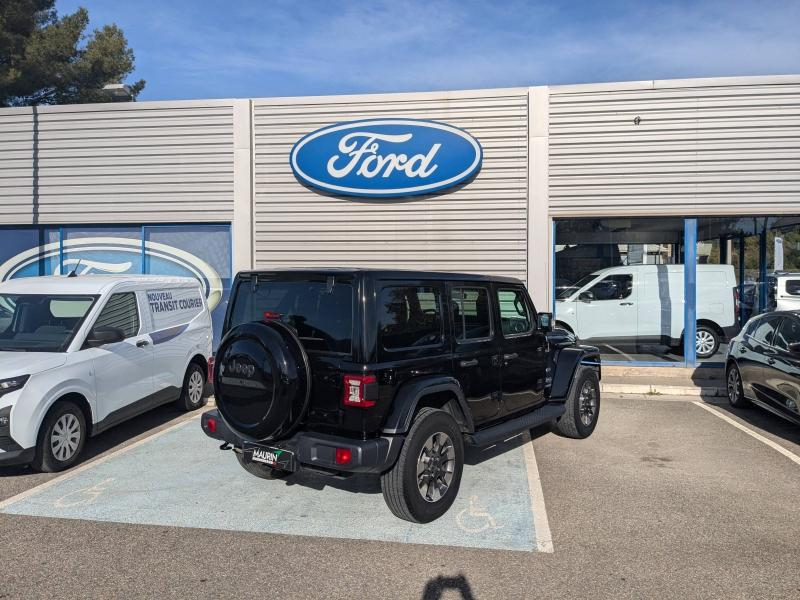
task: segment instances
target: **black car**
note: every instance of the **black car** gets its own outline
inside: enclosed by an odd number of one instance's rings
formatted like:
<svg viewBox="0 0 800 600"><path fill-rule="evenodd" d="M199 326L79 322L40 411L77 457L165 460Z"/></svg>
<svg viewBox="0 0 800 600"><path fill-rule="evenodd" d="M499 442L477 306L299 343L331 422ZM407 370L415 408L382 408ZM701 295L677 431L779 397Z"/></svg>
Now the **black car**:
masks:
<svg viewBox="0 0 800 600"><path fill-rule="evenodd" d="M728 350L726 379L729 401L734 407L743 407L753 403L795 423L800 424L800 311L781 311L762 314L751 319L731 342Z"/></svg>
<svg viewBox="0 0 800 600"><path fill-rule="evenodd" d="M563 331L550 331L550 313L537 313L523 284L517 279L463 274L348 269L336 270L245 272L236 276L213 371L217 408L204 414L201 423L206 435L224 441L221 449L232 449L241 465L250 473L268 480L301 469L336 476L362 472L380 474L384 498L395 516L414 522L430 522L446 512L457 495L464 461L464 444L483 446L502 441L538 425L553 423L566 437L583 438L591 434L598 420L600 397L600 362L597 348L576 345L574 337Z"/></svg>

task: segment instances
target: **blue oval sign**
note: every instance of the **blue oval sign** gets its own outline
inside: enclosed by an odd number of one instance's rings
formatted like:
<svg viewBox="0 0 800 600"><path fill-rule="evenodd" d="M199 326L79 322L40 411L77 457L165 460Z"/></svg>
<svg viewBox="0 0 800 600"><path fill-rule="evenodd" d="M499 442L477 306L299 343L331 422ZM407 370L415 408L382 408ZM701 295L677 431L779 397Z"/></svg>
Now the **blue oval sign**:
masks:
<svg viewBox="0 0 800 600"><path fill-rule="evenodd" d="M335 194L368 197L398 197L428 194L456 185L470 178L480 170L483 152L479 142L467 132L443 123L422 120L389 118L341 123L319 129L300 139L294 146L290 154L290 163L296 177L306 184Z"/></svg>

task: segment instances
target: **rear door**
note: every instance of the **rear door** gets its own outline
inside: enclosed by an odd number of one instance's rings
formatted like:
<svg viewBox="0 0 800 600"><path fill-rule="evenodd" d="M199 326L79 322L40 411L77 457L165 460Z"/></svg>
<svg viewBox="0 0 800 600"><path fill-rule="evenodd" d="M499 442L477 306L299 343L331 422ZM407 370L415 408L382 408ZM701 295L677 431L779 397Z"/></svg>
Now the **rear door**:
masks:
<svg viewBox="0 0 800 600"><path fill-rule="evenodd" d="M789 344L800 343L800 319L793 316L786 316L781 321L774 338L774 353L767 357L767 363L764 368L766 388L770 391L774 405L778 409L796 418L800 416L800 354L789 351Z"/></svg>
<svg viewBox="0 0 800 600"><path fill-rule="evenodd" d="M774 361L775 350L772 345L775 333L781 321L781 316L765 316L760 318L749 328L744 338L743 343L738 350L736 358L743 380L751 384L753 391L757 398L763 401L769 401L770 394L765 383L766 373L764 369L770 359Z"/></svg>
<svg viewBox="0 0 800 600"><path fill-rule="evenodd" d="M544 401L544 392L546 361L544 334L538 328L534 309L523 286L497 284L495 287L496 315L500 325L499 331L502 401L503 413L510 414L527 409Z"/></svg>
<svg viewBox="0 0 800 600"><path fill-rule="evenodd" d="M479 425L497 416L500 412L501 382L499 364L499 343L495 335L495 328L492 316L492 296L490 284L484 283L469 283L460 282L449 286L449 301L454 342L453 362L455 375L463 390L475 424Z"/></svg>

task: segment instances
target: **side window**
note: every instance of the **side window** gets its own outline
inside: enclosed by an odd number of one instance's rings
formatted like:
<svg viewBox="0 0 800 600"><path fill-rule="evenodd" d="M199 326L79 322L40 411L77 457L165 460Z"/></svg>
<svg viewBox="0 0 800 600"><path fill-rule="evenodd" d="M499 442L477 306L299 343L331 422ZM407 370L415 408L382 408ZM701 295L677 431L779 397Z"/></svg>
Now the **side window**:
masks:
<svg viewBox="0 0 800 600"><path fill-rule="evenodd" d="M784 318L782 323L775 337L775 343L774 345L781 349L788 350L789 344L800 342L800 320L793 318Z"/></svg>
<svg viewBox="0 0 800 600"><path fill-rule="evenodd" d="M122 330L127 338L137 335L139 330L139 319L135 292L122 293L112 294L96 321L94 327L116 327Z"/></svg>
<svg viewBox="0 0 800 600"><path fill-rule="evenodd" d="M431 286L388 286L381 290L378 311L379 327L381 342L384 348L391 349L416 348L438 344L442 338L441 295L438 288Z"/></svg>
<svg viewBox="0 0 800 600"><path fill-rule="evenodd" d="M616 275L611 275L604 278L593 286L587 291L591 293L594 300L619 300L624 299L630 296L632 292L633 282L633 276L630 274L620 274Z"/></svg>
<svg viewBox="0 0 800 600"><path fill-rule="evenodd" d="M454 334L457 341L467 341L491 338L492 333L489 302L489 293L487 288L456 287L452 291L452 301L451 305L454 327Z"/></svg>
<svg viewBox="0 0 800 600"><path fill-rule="evenodd" d="M533 328L532 320L525 299L525 294L521 290L505 289L499 289L497 294L501 323L502 332L504 336L525 334L531 332Z"/></svg>
<svg viewBox="0 0 800 600"><path fill-rule="evenodd" d="M786 280L786 290L787 294L795 296L800 296L800 279Z"/></svg>
<svg viewBox="0 0 800 600"><path fill-rule="evenodd" d="M773 338L775 331L780 319L776 318L765 318L756 322L754 327L749 333L756 342L771 345L773 344Z"/></svg>

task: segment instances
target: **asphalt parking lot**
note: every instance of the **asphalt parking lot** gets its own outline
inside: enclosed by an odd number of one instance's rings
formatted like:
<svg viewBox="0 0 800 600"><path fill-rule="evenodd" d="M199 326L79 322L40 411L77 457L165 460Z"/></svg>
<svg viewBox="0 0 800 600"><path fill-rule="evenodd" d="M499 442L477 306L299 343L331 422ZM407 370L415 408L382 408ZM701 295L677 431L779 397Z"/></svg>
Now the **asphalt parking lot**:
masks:
<svg viewBox="0 0 800 600"><path fill-rule="evenodd" d="M800 429L758 410L732 411L721 405L696 405L689 398L605 397L599 425L591 439L572 441L540 429L498 447L471 452L458 503L434 526L413 526L390 517L375 481L355 478L341 482L296 475L286 481L262 481L250 476L201 433L196 416L182 416L169 406L159 409L90 441L88 461L66 475L33 474L24 469L0 469L0 542L3 554L0 597L252 597L511 598L534 597L799 597L800 585L795 562L800 553Z"/></svg>

